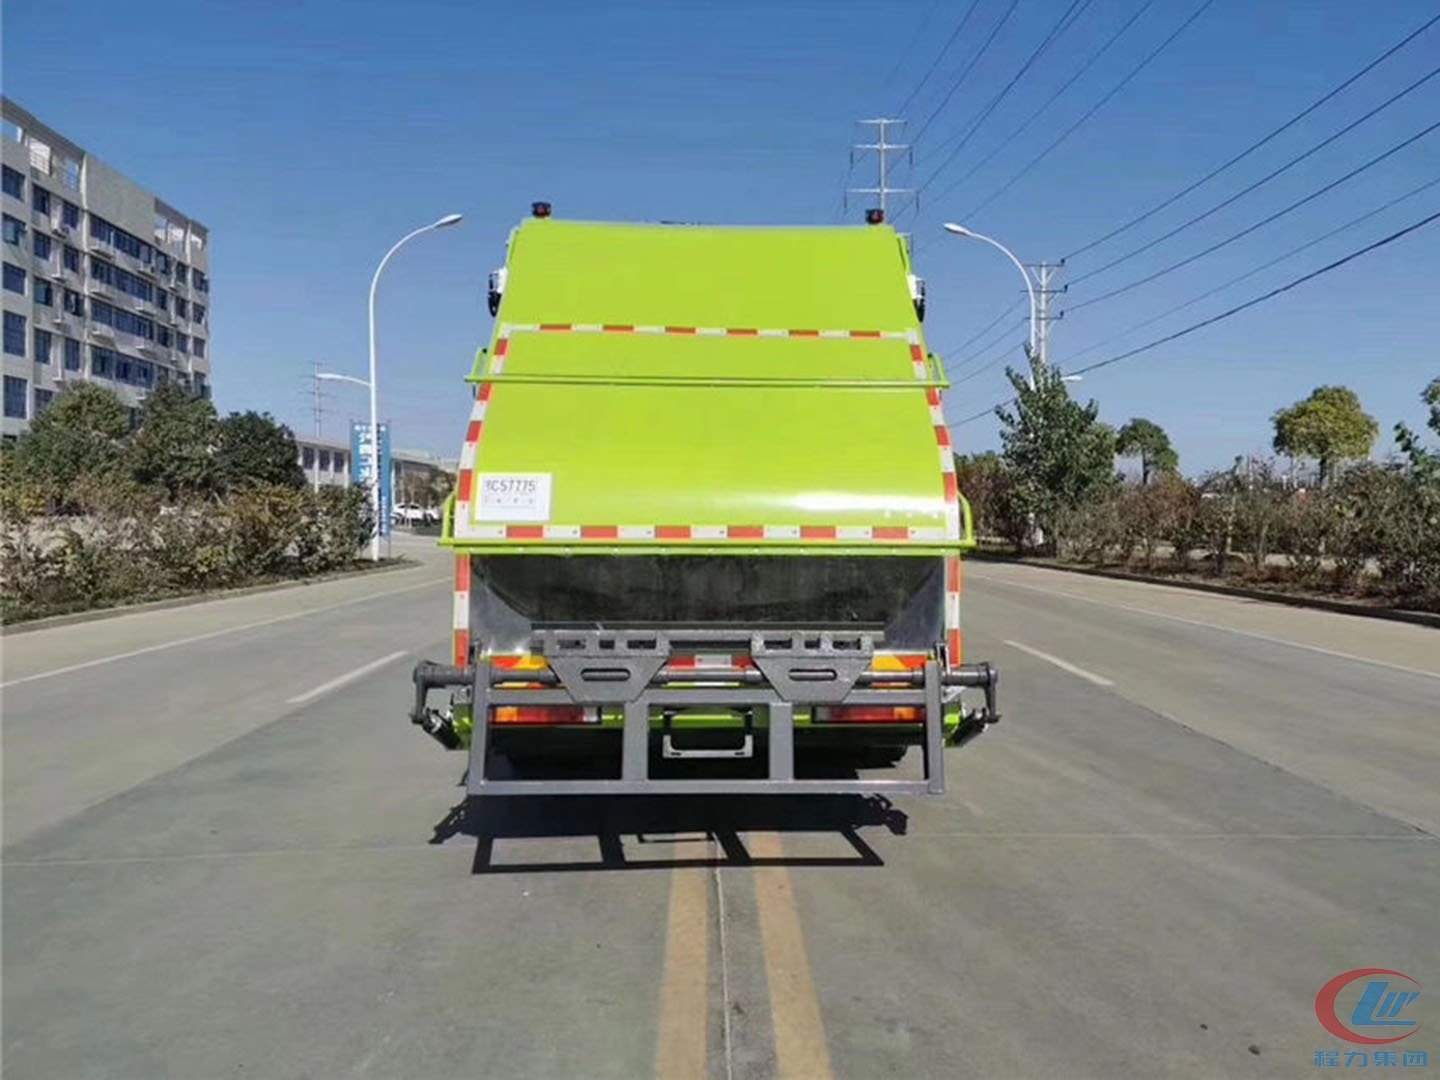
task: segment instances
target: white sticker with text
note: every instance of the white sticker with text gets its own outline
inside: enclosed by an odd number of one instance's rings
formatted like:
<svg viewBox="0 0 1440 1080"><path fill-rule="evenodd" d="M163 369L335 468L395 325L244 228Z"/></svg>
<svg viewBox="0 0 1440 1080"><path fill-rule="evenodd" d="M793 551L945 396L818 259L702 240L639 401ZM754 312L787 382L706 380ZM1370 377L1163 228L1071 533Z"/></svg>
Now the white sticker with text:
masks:
<svg viewBox="0 0 1440 1080"><path fill-rule="evenodd" d="M549 522L551 514L552 473L480 473L476 477L479 492L474 520L496 522Z"/></svg>

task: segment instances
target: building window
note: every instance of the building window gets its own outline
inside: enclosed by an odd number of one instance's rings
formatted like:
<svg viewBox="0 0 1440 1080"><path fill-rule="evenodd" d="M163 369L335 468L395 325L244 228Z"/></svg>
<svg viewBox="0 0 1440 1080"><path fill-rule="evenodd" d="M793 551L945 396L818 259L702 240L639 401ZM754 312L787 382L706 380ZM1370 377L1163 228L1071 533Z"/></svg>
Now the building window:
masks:
<svg viewBox="0 0 1440 1080"><path fill-rule="evenodd" d="M204 358L206 344L205 340L195 336L192 341L193 354L199 358Z"/></svg>
<svg viewBox="0 0 1440 1080"><path fill-rule="evenodd" d="M182 285L188 284L188 275L189 269L186 263L178 262L175 265L175 277L177 282Z"/></svg>
<svg viewBox="0 0 1440 1080"><path fill-rule="evenodd" d="M37 416L46 408L51 404L55 396L54 391L42 389L37 387L34 391L34 402L33 415Z"/></svg>
<svg viewBox="0 0 1440 1080"><path fill-rule="evenodd" d="M315 464L315 448L308 446L304 446L302 452L303 467L308 470L313 468Z"/></svg>
<svg viewBox="0 0 1440 1080"><path fill-rule="evenodd" d="M82 317L84 316L84 306L82 293L66 288L62 298L62 308L66 313Z"/></svg>
<svg viewBox="0 0 1440 1080"><path fill-rule="evenodd" d="M5 312L3 322L3 352L13 355L24 357L26 345L26 317L12 312Z"/></svg>
<svg viewBox="0 0 1440 1080"><path fill-rule="evenodd" d="M190 340L188 336L182 333L177 332L175 336L176 347L183 353L188 355L190 351Z"/></svg>
<svg viewBox="0 0 1440 1080"><path fill-rule="evenodd" d="M23 199L24 189L24 177L22 173L7 166L3 166L3 192L18 199Z"/></svg>
<svg viewBox="0 0 1440 1080"><path fill-rule="evenodd" d="M37 231L33 236L32 241L33 244L32 249L34 254L38 259L47 260L51 257L52 245L50 237Z"/></svg>
<svg viewBox="0 0 1440 1080"><path fill-rule="evenodd" d="M52 336L49 332L36 328L33 333L33 358L36 363L48 364L51 358Z"/></svg>
<svg viewBox="0 0 1440 1080"><path fill-rule="evenodd" d="M179 318L188 319L189 309L189 304L184 298L177 296L175 299L175 313Z"/></svg>
<svg viewBox="0 0 1440 1080"><path fill-rule="evenodd" d="M77 273L80 271L80 254L78 250L66 244L62 251L62 265L65 270Z"/></svg>
<svg viewBox="0 0 1440 1080"><path fill-rule="evenodd" d="M81 344L77 339L65 338L63 342L64 362L65 369L69 371L79 371L82 367Z"/></svg>
<svg viewBox="0 0 1440 1080"><path fill-rule="evenodd" d="M193 286L198 291L208 293L208 278L204 273L197 269L193 272Z"/></svg>
<svg viewBox="0 0 1440 1080"><path fill-rule="evenodd" d="M170 256L162 252L156 252L156 269L162 275L168 276L171 272L172 268L172 261Z"/></svg>
<svg viewBox="0 0 1440 1080"><path fill-rule="evenodd" d="M165 290L156 288L156 304L161 311L168 311L168 305L169 295Z"/></svg>
<svg viewBox="0 0 1440 1080"><path fill-rule="evenodd" d="M156 339L159 345L168 348L172 346L173 342L172 332L168 327L156 325Z"/></svg>
<svg viewBox="0 0 1440 1080"><path fill-rule="evenodd" d="M113 363L115 355L111 350L98 346L91 345L91 374L100 377L110 377L113 369Z"/></svg>
<svg viewBox="0 0 1440 1080"><path fill-rule="evenodd" d="M48 191L32 183L32 207L38 212L48 215L51 210L51 196Z"/></svg>
<svg viewBox="0 0 1440 1080"><path fill-rule="evenodd" d="M6 375L3 380L4 410L5 417L23 419L27 417L28 380Z"/></svg>
<svg viewBox="0 0 1440 1080"><path fill-rule="evenodd" d="M94 256L90 257L90 274L92 278L114 287L123 292L148 302L153 302L154 286L149 282L123 269Z"/></svg>
<svg viewBox="0 0 1440 1080"><path fill-rule="evenodd" d="M3 263L3 289L25 295L26 274L22 268L9 263Z"/></svg>
<svg viewBox="0 0 1440 1080"><path fill-rule="evenodd" d="M61 174L63 182L66 188L73 191L78 191L80 186L80 175L81 169L80 164L77 160L66 158L62 160Z"/></svg>
<svg viewBox="0 0 1440 1080"><path fill-rule="evenodd" d="M206 308L204 305L196 304L193 307L193 321L199 323L203 323L206 315Z"/></svg>
<svg viewBox="0 0 1440 1080"><path fill-rule="evenodd" d="M61 224L68 228L78 228L80 223L80 208L67 200L62 202L61 215Z"/></svg>
<svg viewBox="0 0 1440 1080"><path fill-rule="evenodd" d="M34 302L42 306L52 307L54 303L52 283L37 277L34 281Z"/></svg>
<svg viewBox="0 0 1440 1080"><path fill-rule="evenodd" d="M200 397L208 400L210 396L210 389L206 377L203 373L195 373L193 377L195 390Z"/></svg>
<svg viewBox="0 0 1440 1080"><path fill-rule="evenodd" d="M158 385L166 385L170 380L170 370L166 367L162 365L156 365L156 380Z"/></svg>
<svg viewBox="0 0 1440 1080"><path fill-rule="evenodd" d="M154 248L145 242L92 213L89 216L89 231L92 238L111 245L128 255L149 265L153 260Z"/></svg>
<svg viewBox="0 0 1440 1080"><path fill-rule="evenodd" d="M319 451L319 466L320 471L330 471L330 460L331 456L330 451L323 449Z"/></svg>
<svg viewBox="0 0 1440 1080"><path fill-rule="evenodd" d="M25 226L20 220L7 215L3 215L3 236L4 242L18 245L22 243L25 232Z"/></svg>
<svg viewBox="0 0 1440 1080"><path fill-rule="evenodd" d="M114 306L103 300L92 298L90 303L92 320L120 331L149 340L155 340L154 324L151 319Z"/></svg>

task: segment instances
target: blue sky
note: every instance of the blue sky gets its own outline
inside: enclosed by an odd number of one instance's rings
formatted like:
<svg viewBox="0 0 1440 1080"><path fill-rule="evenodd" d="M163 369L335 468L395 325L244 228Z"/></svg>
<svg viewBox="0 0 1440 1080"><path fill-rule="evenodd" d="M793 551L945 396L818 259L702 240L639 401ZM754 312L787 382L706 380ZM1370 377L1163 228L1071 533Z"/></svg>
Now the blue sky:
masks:
<svg viewBox="0 0 1440 1080"><path fill-rule="evenodd" d="M4 92L85 147L211 226L216 399L222 409L263 408L308 432L310 363L363 375L366 289L375 262L397 236L448 211L465 213L463 226L418 240L388 270L380 305L382 406L403 445L455 453L468 405L461 379L491 323L484 306L485 274L501 261L506 233L536 197L552 200L560 217L824 224L834 220L855 119L893 111L906 98L964 12L964 2L494 3L267 2L118 4L55 1L5 6ZM1058 259L1161 200L1288 118L1436 13L1418 0L1215 1L1186 31L1040 166L966 222L1033 260ZM1108 421L1147 415L1171 431L1188 472L1228 464L1234 455L1267 449L1270 413L1326 382L1352 385L1386 432L1397 419L1421 425L1420 387L1440 371L1440 224L1229 321L1090 376L1075 389L1099 400ZM985 156L1071 76L1143 0L1093 0L1000 103L902 226L914 227L932 306L926 328L934 351L950 352L1016 300L1022 285L1013 267L985 245L936 236L939 222L967 213L1067 127L1188 16L1199 0L1156 0L1112 48L1032 125L944 199L931 199ZM1440 175L1440 131L1270 226L1151 284L1068 315L1054 327L1051 361L1071 368L1145 341L1287 281L1440 209L1439 185L1195 306L1071 360L1071 356ZM1180 259L1275 211L1422 129L1440 114L1439 77L1279 178L1167 242L1070 290L1062 309ZM1440 53L1440 24L1296 127L1154 219L1067 264L1076 277L1218 202L1429 72ZM1068 0L1028 0L1018 6L952 100L916 142L914 180L926 180L938 160L934 151L996 95L1068 7ZM957 421L1005 397L1004 348L1018 360L1025 329L1015 325L975 361L955 355L946 413ZM1010 4L979 0L971 22L907 111L916 130ZM363 408L360 389L332 387L325 431L338 438ZM996 446L996 425L988 418L956 428L961 450ZM859 164L850 183L871 184L871 163Z"/></svg>

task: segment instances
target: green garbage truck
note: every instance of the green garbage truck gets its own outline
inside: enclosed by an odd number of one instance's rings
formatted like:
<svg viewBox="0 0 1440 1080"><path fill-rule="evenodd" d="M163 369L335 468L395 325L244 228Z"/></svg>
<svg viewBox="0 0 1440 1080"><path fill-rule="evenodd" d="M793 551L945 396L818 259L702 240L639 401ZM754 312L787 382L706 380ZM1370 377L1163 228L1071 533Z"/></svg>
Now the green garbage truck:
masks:
<svg viewBox="0 0 1440 1080"><path fill-rule="evenodd" d="M974 544L970 510L958 487L940 395L947 383L921 332L925 290L911 269L906 241L887 224L805 229L560 221L543 202L510 236L504 268L490 277L494 334L467 377L474 399L440 542L455 554L453 657L415 667L412 720L448 748L467 752L469 795L660 793L943 793L945 746L963 744L997 720L995 669L962 661L961 554Z"/></svg>

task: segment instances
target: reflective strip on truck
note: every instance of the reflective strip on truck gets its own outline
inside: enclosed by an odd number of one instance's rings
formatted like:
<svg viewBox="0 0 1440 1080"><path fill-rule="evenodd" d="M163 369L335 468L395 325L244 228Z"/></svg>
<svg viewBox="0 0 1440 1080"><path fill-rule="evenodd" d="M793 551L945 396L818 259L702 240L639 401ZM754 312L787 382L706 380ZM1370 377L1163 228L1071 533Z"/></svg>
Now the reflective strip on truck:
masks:
<svg viewBox="0 0 1440 1080"><path fill-rule="evenodd" d="M453 644L454 662L457 667L466 667L469 659L469 612L471 567L469 554L463 554L456 557L454 608L453 612Z"/></svg>

